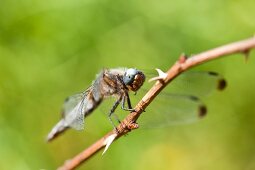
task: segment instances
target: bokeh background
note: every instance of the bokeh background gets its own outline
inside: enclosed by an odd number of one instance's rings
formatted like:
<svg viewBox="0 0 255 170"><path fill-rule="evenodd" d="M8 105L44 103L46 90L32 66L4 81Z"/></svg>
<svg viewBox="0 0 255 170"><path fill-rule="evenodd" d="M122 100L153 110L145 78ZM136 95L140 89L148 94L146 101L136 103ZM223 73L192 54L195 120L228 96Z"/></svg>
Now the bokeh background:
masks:
<svg viewBox="0 0 255 170"><path fill-rule="evenodd" d="M51 143L46 143L44 138L58 120L63 101L68 96L86 89L90 84L99 70L105 67L131 67L153 69L157 67L166 70L173 64L182 52L192 55L220 45L253 36L255 32L255 0L219 0L209 1L195 0L191 1L187 0L170 1L136 0L121 1L111 0L47 0L43 1L29 0L1 0L0 5L0 169L18 170L55 169L65 161L81 151L98 139L112 128L105 115L98 110L86 120L86 131L71 130ZM216 92L204 100L208 106L208 114L206 118L194 124L159 129L145 130L139 129L120 139L112 145L105 155L98 154L78 169L112 169L125 170L129 169L138 170L170 169L175 170L224 170L228 169L237 170L255 170L255 109L254 105L255 97L255 54L253 50L247 63L240 54L213 61L195 68L197 70L207 70L216 71L225 76L228 81L228 87L223 93Z"/></svg>

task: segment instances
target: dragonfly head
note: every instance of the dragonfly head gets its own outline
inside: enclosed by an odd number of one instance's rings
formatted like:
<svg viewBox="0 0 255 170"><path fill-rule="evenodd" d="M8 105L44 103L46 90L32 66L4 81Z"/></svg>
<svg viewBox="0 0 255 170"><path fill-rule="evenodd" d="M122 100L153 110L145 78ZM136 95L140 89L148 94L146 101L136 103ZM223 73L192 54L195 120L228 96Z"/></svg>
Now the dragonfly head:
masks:
<svg viewBox="0 0 255 170"><path fill-rule="evenodd" d="M145 80L145 75L140 71L136 69L132 68L128 69L127 69L123 76L123 81L127 88L130 90L135 92L136 91L142 86Z"/></svg>

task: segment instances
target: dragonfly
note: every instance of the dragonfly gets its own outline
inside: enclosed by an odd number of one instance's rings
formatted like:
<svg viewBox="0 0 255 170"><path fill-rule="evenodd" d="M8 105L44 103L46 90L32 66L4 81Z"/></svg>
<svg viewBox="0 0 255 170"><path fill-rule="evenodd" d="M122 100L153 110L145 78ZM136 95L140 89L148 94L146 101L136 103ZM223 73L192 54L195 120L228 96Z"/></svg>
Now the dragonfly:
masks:
<svg viewBox="0 0 255 170"><path fill-rule="evenodd" d="M47 138L48 142L52 140L60 134L70 128L78 130L84 129L84 119L89 115L101 104L103 100L110 97L114 97L115 99L111 108L108 113L108 117L111 124L115 127L112 116L120 123L118 116L115 113L116 108L120 105L122 110L127 111L134 111L131 105L131 99L134 101L140 99L139 95L134 95L130 98L129 92L133 92L136 94L139 89L143 86L146 76L143 72L135 68L114 68L112 69L103 69L96 77L96 78L88 88L84 92L76 94L67 98L66 99L63 106L62 118L52 129ZM188 123L193 122L203 117L207 111L206 107L200 99L199 97L209 94L212 90L217 89L221 90L225 88L226 82L221 75L214 72L196 72L180 75L175 81L171 82L172 89L171 93L161 93L151 104L152 111L146 108L146 112L153 112L153 115L145 113L141 115L145 115L142 119L148 122L147 125L160 125L165 126L183 123ZM141 96L144 93L140 93ZM146 91L142 89L141 91Z"/></svg>
<svg viewBox="0 0 255 170"><path fill-rule="evenodd" d="M56 124L48 135L47 140L49 141L53 139L61 133L71 127L77 130L80 130L84 128L84 118L91 114L100 104L104 99L113 96L117 99L110 110L108 115L110 122L114 125L111 116L113 115L117 118L114 112L120 103L122 109L128 111L134 111L131 105L131 102L129 96L129 91L136 92L143 84L145 80L145 76L142 71L138 70L134 68L118 68L116 69L104 69L98 74L90 87L85 91L79 94L74 95L69 97L65 100L64 106L62 114L62 119ZM127 107L125 107L125 103L127 103Z"/></svg>

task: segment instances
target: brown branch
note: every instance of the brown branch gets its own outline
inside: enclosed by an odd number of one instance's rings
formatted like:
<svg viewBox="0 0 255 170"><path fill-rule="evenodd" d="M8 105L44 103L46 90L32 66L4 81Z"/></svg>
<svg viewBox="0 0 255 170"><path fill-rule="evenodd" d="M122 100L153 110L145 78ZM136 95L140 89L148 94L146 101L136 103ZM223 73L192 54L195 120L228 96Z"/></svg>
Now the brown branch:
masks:
<svg viewBox="0 0 255 170"><path fill-rule="evenodd" d="M193 67L211 60L222 57L226 55L237 53L242 53L246 56L250 50L255 47L255 39L253 36L252 38L229 44L207 51L201 53L188 58L182 55L178 61L167 71L167 76L163 79L156 82L153 86L135 107L136 111L131 113L121 122L117 128L118 133L114 130L111 131L92 145L76 156L70 160L66 161L64 165L59 168L59 170L66 170L73 169L79 166L79 165L87 160L103 148L105 147L105 139L114 134L118 135L115 140L120 137L132 130L139 127L135 122L147 107L166 85L183 72Z"/></svg>

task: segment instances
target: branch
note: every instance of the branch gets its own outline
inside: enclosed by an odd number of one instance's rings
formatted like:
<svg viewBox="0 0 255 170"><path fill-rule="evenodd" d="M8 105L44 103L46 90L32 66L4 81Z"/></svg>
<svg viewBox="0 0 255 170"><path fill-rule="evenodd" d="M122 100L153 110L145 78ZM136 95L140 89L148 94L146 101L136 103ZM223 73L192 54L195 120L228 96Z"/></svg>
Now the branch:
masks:
<svg viewBox="0 0 255 170"><path fill-rule="evenodd" d="M119 125L116 130L113 130L108 133L89 147L70 160L66 161L64 165L58 168L60 170L66 170L73 169L77 167L84 162L90 158L99 151L106 146L107 142L106 143L107 139L112 138L112 140L115 140L129 132L134 129L138 128L136 121L146 108L154 99L168 83L170 83L172 80L183 72L193 67L206 62L228 55L238 53L243 53L246 57L251 49L255 47L255 37L253 37L248 39L236 42L229 44L207 51L201 53L196 55L191 56L190 58L185 58L187 56L181 55L178 61L166 72L165 77L157 81L147 93L140 101L135 108L135 112L131 112Z"/></svg>

